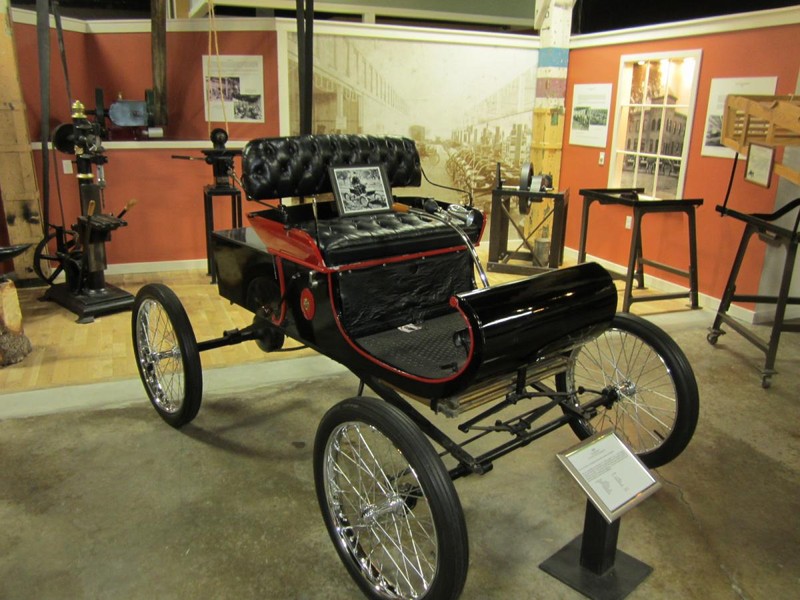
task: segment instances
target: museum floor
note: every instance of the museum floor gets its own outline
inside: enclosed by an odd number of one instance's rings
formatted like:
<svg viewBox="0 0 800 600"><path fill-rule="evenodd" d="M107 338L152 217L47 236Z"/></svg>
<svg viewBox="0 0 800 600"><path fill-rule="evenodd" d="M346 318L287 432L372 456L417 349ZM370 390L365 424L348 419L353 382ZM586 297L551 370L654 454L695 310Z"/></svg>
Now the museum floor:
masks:
<svg viewBox="0 0 800 600"><path fill-rule="evenodd" d="M197 419L179 432L165 425L151 408L135 375L130 343L130 314L110 315L88 325L75 325L74 316L53 304L37 303L35 290L20 290L26 330L36 349L24 362L0 371L0 598L19 600L104 598L127 599L347 599L360 597L326 535L316 502L311 469L313 440L320 417L334 402L356 394L356 380L340 366L309 351L269 359L251 343L203 353L205 400ZM676 461L657 470L664 488L622 518L618 548L653 567L653 573L628 597L636 599L774 599L795 597L800 580L800 398L800 337L784 334L772 388L761 389L759 372L764 356L736 333L724 336L714 348L704 339L714 313L655 303L635 306L672 334L692 362L700 389L700 420L692 443ZM577 442L571 432L562 429L498 461L493 472L456 481L470 536L470 569L463 599L566 599L582 597L537 567L582 531L585 497L554 455ZM172 273L146 279L168 281L183 299L199 340L249 322L250 315L223 302L201 273ZM133 292L144 280L128 276L112 281Z"/></svg>

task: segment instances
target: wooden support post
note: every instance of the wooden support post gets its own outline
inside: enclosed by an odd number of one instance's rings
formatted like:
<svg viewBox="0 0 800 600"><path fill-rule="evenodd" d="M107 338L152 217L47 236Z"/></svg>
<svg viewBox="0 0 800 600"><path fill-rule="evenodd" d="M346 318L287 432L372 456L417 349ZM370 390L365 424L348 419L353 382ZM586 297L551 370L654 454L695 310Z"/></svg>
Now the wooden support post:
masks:
<svg viewBox="0 0 800 600"><path fill-rule="evenodd" d="M168 114L167 103L167 73L166 40L167 0L151 0L151 33L152 39L151 43L154 105L154 125L161 127L166 126Z"/></svg>
<svg viewBox="0 0 800 600"><path fill-rule="evenodd" d="M13 27L7 5L0 4L0 54L3 58L3 67L0 71L0 198L3 204L9 244L13 245L30 243L35 244L42 239L42 218L39 200L39 194L30 142L26 113L18 73L18 67L13 34ZM33 267L34 246L26 252L13 259L15 273L19 280L35 280L36 276Z"/></svg>
<svg viewBox="0 0 800 600"><path fill-rule="evenodd" d="M548 2L537 5L536 23L540 30L541 45L537 70L536 94L532 127L531 160L536 173L550 174L553 178L553 189L558 192L559 188L564 126L564 120L569 39L571 28L572 2ZM552 202L544 202L531 207L525 229L527 234L553 212ZM547 234L552 237L552 227L545 225Z"/></svg>

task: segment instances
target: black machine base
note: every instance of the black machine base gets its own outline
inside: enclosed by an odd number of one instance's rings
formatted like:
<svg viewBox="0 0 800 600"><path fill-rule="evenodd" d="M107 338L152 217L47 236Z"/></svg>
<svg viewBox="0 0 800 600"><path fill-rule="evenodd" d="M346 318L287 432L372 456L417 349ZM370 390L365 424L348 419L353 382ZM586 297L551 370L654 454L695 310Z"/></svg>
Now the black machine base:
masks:
<svg viewBox="0 0 800 600"><path fill-rule="evenodd" d="M43 295L42 300L53 301L74 313L78 316L77 323L88 323L93 321L95 316L129 310L133 304L134 296L128 292L109 284L98 290L91 290L80 293L73 292L65 282L51 286Z"/></svg>
<svg viewBox="0 0 800 600"><path fill-rule="evenodd" d="M587 597L596 600L621 600L631 593L654 570L650 566L616 548L620 523L619 519L609 524L591 502L587 500L583 533L541 564L540 568Z"/></svg>

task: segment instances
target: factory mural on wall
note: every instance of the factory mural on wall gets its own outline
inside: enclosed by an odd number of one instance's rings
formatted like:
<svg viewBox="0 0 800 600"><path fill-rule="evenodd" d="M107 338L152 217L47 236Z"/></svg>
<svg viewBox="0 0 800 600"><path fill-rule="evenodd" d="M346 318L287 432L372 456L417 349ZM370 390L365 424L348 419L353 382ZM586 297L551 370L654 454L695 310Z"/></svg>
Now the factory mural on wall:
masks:
<svg viewBox="0 0 800 600"><path fill-rule="evenodd" d="M534 49L392 39L363 38L327 34L314 36L313 133L356 133L406 136L416 140L426 175L434 182L472 191L476 196L487 195L495 184L497 163L502 165L503 176L507 181L518 178L521 165L529 162L538 52ZM299 103L297 86L291 85L290 101L290 133L299 133ZM287 44L289 59L289 82L297 81L297 38L289 32ZM461 195L437 190L436 196L443 199L458 200Z"/></svg>

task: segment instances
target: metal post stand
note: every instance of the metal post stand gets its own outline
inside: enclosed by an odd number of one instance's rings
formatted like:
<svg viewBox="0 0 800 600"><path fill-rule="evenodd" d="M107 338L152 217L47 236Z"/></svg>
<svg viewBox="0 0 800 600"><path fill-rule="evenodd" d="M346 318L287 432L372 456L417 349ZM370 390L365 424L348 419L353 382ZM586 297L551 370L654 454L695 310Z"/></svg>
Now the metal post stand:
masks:
<svg viewBox="0 0 800 600"><path fill-rule="evenodd" d="M213 148L201 150L206 158L202 159L189 156L173 155L173 159L196 160L203 160L212 166L214 183L204 187L204 204L205 232L208 274L213 285L217 280L211 238L214 227L214 221L213 198L219 196L230 197L231 201L232 221L232 228L242 228L242 205L241 192L234 186L234 158L241 155L242 151L238 149L227 149L228 134L224 129L216 128L209 134Z"/></svg>
<svg viewBox="0 0 800 600"><path fill-rule="evenodd" d="M616 549L620 524L619 519L609 524L591 501L587 500L583 533L541 564L541 569L587 597L598 600L616 600L624 598L634 590L652 571L652 567L625 553Z"/></svg>

